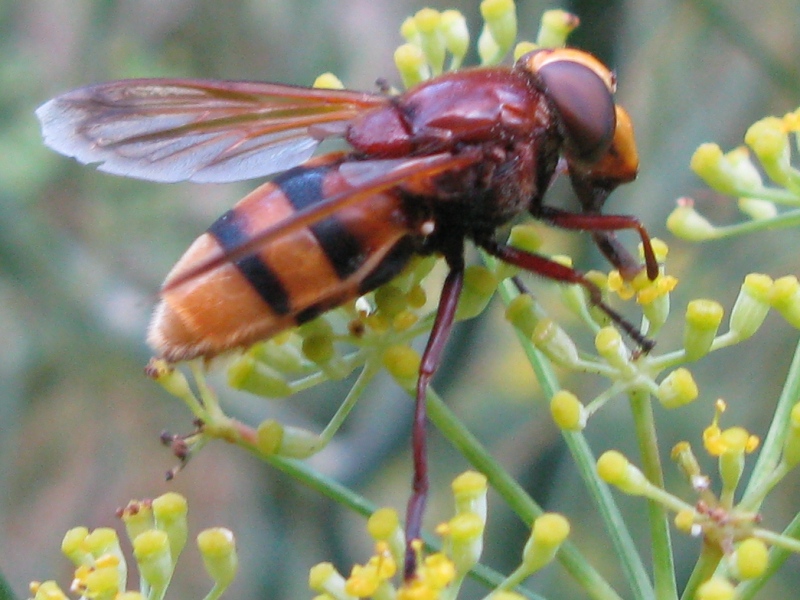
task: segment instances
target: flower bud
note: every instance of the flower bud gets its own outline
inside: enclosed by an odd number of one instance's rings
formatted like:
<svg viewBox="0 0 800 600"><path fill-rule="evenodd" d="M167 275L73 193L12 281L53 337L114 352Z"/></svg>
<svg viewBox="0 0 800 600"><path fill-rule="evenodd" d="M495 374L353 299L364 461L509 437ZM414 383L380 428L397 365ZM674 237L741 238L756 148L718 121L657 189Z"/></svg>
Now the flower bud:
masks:
<svg viewBox="0 0 800 600"><path fill-rule="evenodd" d="M228 385L234 389L245 391L264 398L276 398L287 397L292 394L292 389L286 380L279 372L267 365L258 361L251 355L245 354L234 361L227 370Z"/></svg>
<svg viewBox="0 0 800 600"><path fill-rule="evenodd" d="M108 566L96 568L87 574L84 583L84 588L82 595L88 598L116 598L121 586L117 564Z"/></svg>
<svg viewBox="0 0 800 600"><path fill-rule="evenodd" d="M95 558L108 554L122 556L119 540L115 530L108 527L101 527L93 530L87 534L83 541L83 547Z"/></svg>
<svg viewBox="0 0 800 600"><path fill-rule="evenodd" d="M256 446L259 452L264 456L270 456L279 453L282 444L284 432L284 426L276 420L268 419L263 421L258 425L256 433Z"/></svg>
<svg viewBox="0 0 800 600"><path fill-rule="evenodd" d="M120 516L125 526L128 537L131 541L136 538L139 534L155 527L155 520L153 514L151 501L135 501L131 500L128 504L121 512Z"/></svg>
<svg viewBox="0 0 800 600"><path fill-rule="evenodd" d="M448 554L454 565L457 572L466 573L478 563L483 549L483 536L485 521L480 515L470 512L464 512L456 515L443 527L436 530L447 538L449 549Z"/></svg>
<svg viewBox="0 0 800 600"><path fill-rule="evenodd" d="M378 542L386 543L396 563L404 561L405 547L405 534L403 529L400 524L398 513L394 509L386 508L382 508L374 512L369 518L367 522L367 530L371 537Z"/></svg>
<svg viewBox="0 0 800 600"><path fill-rule="evenodd" d="M597 471L600 477L608 483L617 487L625 493L632 495L643 495L650 485L641 471L630 463L622 454L617 451L607 451L597 460Z"/></svg>
<svg viewBox="0 0 800 600"><path fill-rule="evenodd" d="M729 581L719 576L713 576L698 587L695 600L734 600L735 596L735 588Z"/></svg>
<svg viewBox="0 0 800 600"><path fill-rule="evenodd" d="M152 359L148 364L145 370L148 376L153 379L169 393L181 399L190 399L191 404L195 402L194 395L188 382L184 374L161 359Z"/></svg>
<svg viewBox="0 0 800 600"><path fill-rule="evenodd" d="M344 89L344 85L338 77L332 73L327 72L318 76L315 80L312 87L322 89Z"/></svg>
<svg viewBox="0 0 800 600"><path fill-rule="evenodd" d="M565 390L560 390L554 394L550 402L550 410L553 420L560 429L571 431L579 431L585 428L588 416L585 408L575 395Z"/></svg>
<svg viewBox="0 0 800 600"><path fill-rule="evenodd" d="M623 342L620 333L614 328L609 326L601 329L595 336L595 346L599 354L613 367L623 372L629 372L631 368L630 353Z"/></svg>
<svg viewBox="0 0 800 600"><path fill-rule="evenodd" d="M465 269L463 290L459 300L456 318L460 320L470 319L480 314L486 307L493 295L498 283L492 272L482 265L470 265Z"/></svg>
<svg viewBox="0 0 800 600"><path fill-rule="evenodd" d="M394 57L395 63L403 81L404 87L409 88L429 78L430 74L423 51L418 46L408 43L400 46L395 50Z"/></svg>
<svg viewBox="0 0 800 600"><path fill-rule="evenodd" d="M791 151L788 134L784 125L783 120L776 117L767 117L751 125L745 135L744 141L753 151L759 159L764 170L771 179L780 186L785 187L790 183L792 170L790 162L791 156Z"/></svg>
<svg viewBox="0 0 800 600"><path fill-rule="evenodd" d="M800 284L796 276L785 276L774 281L769 293L769 301L772 307L776 309L790 324L796 328L800 328Z"/></svg>
<svg viewBox="0 0 800 600"><path fill-rule="evenodd" d="M350 370L346 366L337 352L334 342L333 332L328 324L324 330L309 332L304 332L302 347L303 354L311 361L316 364L329 379L340 380L350 374ZM316 319L317 322L326 323L320 319Z"/></svg>
<svg viewBox="0 0 800 600"><path fill-rule="evenodd" d="M197 537L197 544L202 556L206 571L218 587L224 589L232 582L238 569L238 560L233 533L227 529L218 527L204 530Z"/></svg>
<svg viewBox="0 0 800 600"><path fill-rule="evenodd" d="M423 8L416 13L414 19L419 37L419 44L430 68L433 76L441 74L443 70L446 51L446 43L441 28L441 14L436 10L429 8Z"/></svg>
<svg viewBox="0 0 800 600"><path fill-rule="evenodd" d="M467 512L476 514L485 521L487 514L487 499L488 485L486 476L475 471L466 471L454 479L451 486L455 502L456 513L458 514Z"/></svg>
<svg viewBox="0 0 800 600"><path fill-rule="evenodd" d="M543 319L537 323L531 336L531 340L538 349L549 359L556 364L567 367L577 364L579 360L578 352L574 343L567 333L551 319Z"/></svg>
<svg viewBox="0 0 800 600"><path fill-rule="evenodd" d="M378 288L375 292L374 297L376 308L383 315L391 319L406 309L408 305L405 293L399 288L391 283Z"/></svg>
<svg viewBox="0 0 800 600"><path fill-rule="evenodd" d="M568 36L579 26L580 21L577 16L563 10L553 9L544 12L542 16L536 44L544 48L560 48L566 45Z"/></svg>
<svg viewBox="0 0 800 600"><path fill-rule="evenodd" d="M50 580L43 582L32 582L30 585L30 591L33 595L33 600L69 600L68 596L64 593L55 581Z"/></svg>
<svg viewBox="0 0 800 600"><path fill-rule="evenodd" d="M703 439L706 450L713 456L719 456L719 470L723 486L721 501L732 501L733 494L737 486L744 468L744 455L754 452L759 444L759 437L750 434L743 427L732 427L723 431L718 426L719 417L721 410L718 406L715 418L711 425L704 430Z"/></svg>
<svg viewBox="0 0 800 600"><path fill-rule="evenodd" d="M506 308L505 317L525 338L530 339L537 325L544 315L539 306L536 302L533 297L527 294L520 294L511 301Z"/></svg>
<svg viewBox="0 0 800 600"><path fill-rule="evenodd" d="M522 41L517 44L514 49L513 54L513 58L514 62L518 61L522 56L536 49L540 46L534 43L526 41Z"/></svg>
<svg viewBox="0 0 800 600"><path fill-rule="evenodd" d="M419 33L414 15L405 19L400 28L400 34L407 42L418 46L419 40Z"/></svg>
<svg viewBox="0 0 800 600"><path fill-rule="evenodd" d="M694 490L699 492L708 489L709 483L708 477L703 475L698 461L691 447L688 442L680 442L673 447L671 456L692 486Z"/></svg>
<svg viewBox="0 0 800 600"><path fill-rule="evenodd" d="M735 334L740 341L748 338L756 332L763 322L770 308L768 301L772 285L772 279L766 275L752 273L746 276L730 316L730 331Z"/></svg>
<svg viewBox="0 0 800 600"><path fill-rule="evenodd" d="M309 586L313 591L321 593L326 593L335 598L342 598L345 594L344 589L345 583L345 579L339 574L331 563L325 562L318 564L311 568L309 575Z"/></svg>
<svg viewBox="0 0 800 600"><path fill-rule="evenodd" d="M441 18L440 29L444 38L447 50L452 54L452 60L449 70L455 70L459 68L469 48L470 36L465 17L458 10L446 10L441 13Z"/></svg>
<svg viewBox="0 0 800 600"><path fill-rule="evenodd" d="M708 353L715 338L723 317L724 310L718 302L710 300L698 299L689 302L686 312L686 319L684 331L684 344L687 360L696 360Z"/></svg>
<svg viewBox="0 0 800 600"><path fill-rule="evenodd" d="M706 218L701 215L694 209L693 202L687 198L679 199L676 207L668 217L666 224L669 231L679 238L691 241L703 241L715 238L717 234L716 229Z"/></svg>
<svg viewBox="0 0 800 600"><path fill-rule="evenodd" d="M174 566L171 556L169 538L165 532L157 529L153 529L139 535L133 541L133 549L141 577L154 589L161 590L167 586L170 580Z"/></svg>
<svg viewBox="0 0 800 600"><path fill-rule="evenodd" d="M251 357L260 363L267 365L283 374L294 374L303 373L309 365L302 353L300 346L296 343L297 338L296 334L290 334L284 339L275 337L267 341L255 345L248 350L245 355Z"/></svg>
<svg viewBox="0 0 800 600"><path fill-rule="evenodd" d="M660 383L656 392L656 396L664 408L677 408L696 400L699 393L699 391L690 370L680 367L665 377Z"/></svg>
<svg viewBox="0 0 800 600"><path fill-rule="evenodd" d="M319 435L306 429L289 426L281 426L280 444L275 453L285 457L302 459L307 458L317 453L327 443ZM265 445L269 443L266 439L262 440Z"/></svg>
<svg viewBox="0 0 800 600"><path fill-rule="evenodd" d="M693 536L698 526L695 522L695 514L693 510L684 509L679 511L674 518L674 523L677 529Z"/></svg>
<svg viewBox="0 0 800 600"><path fill-rule="evenodd" d="M540 569L550 562L570 532L570 526L568 520L560 514L552 513L546 513L535 520L530 537L524 548L522 566L530 574Z"/></svg>
<svg viewBox="0 0 800 600"><path fill-rule="evenodd" d="M173 562L176 562L187 541L188 535L188 522L187 518L188 506L186 498L180 494L173 492L168 492L152 500L152 507L156 525L160 530L165 532L169 539L170 549Z"/></svg>
<svg viewBox="0 0 800 600"><path fill-rule="evenodd" d="M721 477L723 490L731 493L737 487L744 468L744 462L745 448L749 435L747 431L740 427L732 427L722 432L722 437L721 444L725 447L719 457L719 469Z"/></svg>
<svg viewBox="0 0 800 600"><path fill-rule="evenodd" d="M739 210L755 221L772 219L777 216L778 212L776 204L772 201L756 198L740 197L737 202Z"/></svg>
<svg viewBox="0 0 800 600"><path fill-rule="evenodd" d="M762 190L763 186L759 172L750 160L748 150L744 147L739 147L724 155L718 145L707 143L700 146L695 152L691 160L691 168L699 176L712 188L723 194L732 196L755 195Z"/></svg>
<svg viewBox="0 0 800 600"><path fill-rule="evenodd" d="M416 350L407 345L393 345L386 349L383 355L383 364L392 377L405 387L413 386L418 375L421 360L419 355Z"/></svg>
<svg viewBox="0 0 800 600"><path fill-rule="evenodd" d="M65 535L62 541L61 548L63 554L77 566L84 564L91 564L92 556L84 545L84 541L89 533L87 527L76 527L69 530Z"/></svg>
<svg viewBox="0 0 800 600"><path fill-rule="evenodd" d="M336 354L332 336L327 334L314 334L304 337L302 347L304 355L310 360L318 365L322 365L331 361Z"/></svg>
<svg viewBox="0 0 800 600"><path fill-rule="evenodd" d="M517 33L517 27L516 12L513 0L483 0L480 5L480 10L485 22L484 27L478 42L478 49L482 65L494 64L500 61L511 48L516 39Z"/></svg>
<svg viewBox="0 0 800 600"><path fill-rule="evenodd" d="M740 543L730 557L728 561L731 568L732 575L741 580L753 579L762 575L766 569L768 560L768 550L763 541L755 538L748 538Z"/></svg>
<svg viewBox="0 0 800 600"><path fill-rule="evenodd" d="M508 240L508 244L513 247L526 252L533 253L538 252L542 245L542 241L539 227L531 224L516 225L511 229Z"/></svg>

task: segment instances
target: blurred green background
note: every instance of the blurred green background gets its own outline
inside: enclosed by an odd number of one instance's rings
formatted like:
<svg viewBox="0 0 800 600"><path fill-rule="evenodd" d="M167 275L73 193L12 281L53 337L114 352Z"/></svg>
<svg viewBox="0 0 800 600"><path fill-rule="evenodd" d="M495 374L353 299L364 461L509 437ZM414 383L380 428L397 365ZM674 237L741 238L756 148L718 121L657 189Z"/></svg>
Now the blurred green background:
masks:
<svg viewBox="0 0 800 600"><path fill-rule="evenodd" d="M142 374L149 354L142 337L161 279L191 241L255 183L216 186L149 184L101 174L52 153L42 146L33 109L56 93L92 82L138 76L169 76L267 80L309 85L320 72L333 71L351 88L372 89L378 76L397 82L392 60L401 20L426 4L403 0L0 0L0 501L0 568L19 597L25 597L29 580L55 578L67 586L71 569L58 550L63 532L75 525L112 525L114 510L129 500L177 490L189 496L192 533L211 525L227 526L237 533L242 567L228 598L308 598L307 570L313 563L331 559L343 570L369 553L362 522L237 449L217 443L205 449L172 483L164 483L164 473L175 461L157 440L162 428L182 433L191 428L189 413ZM730 309L745 273L796 274L800 263L800 236L791 231L696 246L672 239L663 222L679 196L693 195L702 211L720 222L735 219L735 204L708 191L688 170L689 157L698 143L714 140L727 149L740 143L747 125L764 115L784 113L800 105L800 5L796 0L634 1L561 3L583 19L571 42L596 53L618 71L620 101L633 114L643 166L639 180L614 194L607 211L637 214L653 234L671 243L669 271L682 279L672 301L676 318L655 352L680 345L683 307L691 297L713 297ZM458 326L436 388L542 505L571 516L577 545L626 593L598 520L592 514L534 380L496 303L481 318ZM697 445L718 396L728 400L727 424L741 423L763 436L798 334L773 314L753 341L709 357L694 368L702 396L693 406L673 413L656 409L665 461L673 444L685 438ZM317 468L356 488L377 503L403 508L409 491L408 400L385 377L374 386L331 446L312 461ZM230 410L255 421L267 417L316 428L332 413L347 387L329 384L301 398L273 403L234 395ZM492 495L486 562L503 570L513 564L527 533ZM587 434L598 453L612 446L635 453L627 406L620 398L592 420ZM434 432L431 444L435 493L429 523L449 513L445 482L467 466ZM765 505L765 525L779 530L800 508L800 481L792 475ZM174 598L202 598L208 586L193 550L183 558L170 594ZM604 265L582 235L548 237L547 251L570 253L583 270ZM580 597L557 566L536 577L531 587L556 597ZM554 4L522 0L519 4L520 37L534 39L540 13ZM798 559L793 557L769 590L773 597L792 597L800 582ZM676 535L679 577L687 576L700 542ZM589 399L602 383L590 377L565 377L565 384ZM478 0L428 4L462 9L477 34ZM562 315L549 285L532 285L548 309ZM643 520L644 506L639 500L619 499L635 524ZM646 527L634 529L646 554ZM666 464L674 488L689 493Z"/></svg>

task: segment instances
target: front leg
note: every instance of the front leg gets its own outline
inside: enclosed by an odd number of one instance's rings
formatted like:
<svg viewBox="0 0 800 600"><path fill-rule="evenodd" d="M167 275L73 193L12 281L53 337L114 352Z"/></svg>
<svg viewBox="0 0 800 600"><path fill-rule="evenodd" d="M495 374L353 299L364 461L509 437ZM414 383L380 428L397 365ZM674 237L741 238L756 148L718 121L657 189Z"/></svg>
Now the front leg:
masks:
<svg viewBox="0 0 800 600"><path fill-rule="evenodd" d="M581 285L588 293L590 303L600 309L618 326L646 353L651 351L655 345L653 341L644 336L637 328L604 302L600 288L577 270L540 255L531 253L498 243L492 239L475 242L481 247L492 255L505 262L541 276L563 283Z"/></svg>
<svg viewBox="0 0 800 600"><path fill-rule="evenodd" d="M540 205L530 209L530 213L536 218L563 229L590 231L595 243L608 260L619 270L624 279L631 280L640 270L639 263L616 239L612 232L625 229L634 229L639 233L643 246L647 276L651 280L655 280L658 275L659 269L649 235L639 220L632 216L622 215L607 215L599 213L575 213L544 205Z"/></svg>

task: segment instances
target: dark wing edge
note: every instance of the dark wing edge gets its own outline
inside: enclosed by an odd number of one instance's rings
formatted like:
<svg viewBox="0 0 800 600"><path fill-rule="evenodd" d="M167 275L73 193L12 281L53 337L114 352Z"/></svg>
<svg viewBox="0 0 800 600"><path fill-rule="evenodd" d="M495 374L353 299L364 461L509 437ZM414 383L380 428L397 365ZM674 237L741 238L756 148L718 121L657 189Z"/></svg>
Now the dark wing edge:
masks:
<svg viewBox="0 0 800 600"><path fill-rule="evenodd" d="M135 79L99 84L73 90L48 101L36 110L47 146L84 164L99 163L98 170L118 175L161 182L191 181L204 183L238 181L280 172L308 160L322 139L344 135L348 122L360 113L387 102L386 96L343 90L333 90L254 82L177 79Z"/></svg>

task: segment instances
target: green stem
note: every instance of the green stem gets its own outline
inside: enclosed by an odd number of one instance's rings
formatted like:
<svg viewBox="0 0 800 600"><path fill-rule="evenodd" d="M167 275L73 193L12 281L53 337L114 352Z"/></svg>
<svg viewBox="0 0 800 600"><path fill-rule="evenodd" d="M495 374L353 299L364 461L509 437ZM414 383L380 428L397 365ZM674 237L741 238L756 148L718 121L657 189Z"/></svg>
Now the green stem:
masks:
<svg viewBox="0 0 800 600"><path fill-rule="evenodd" d="M648 500L649 515L651 532L655 590L655 597L662 600L678 597L674 573L674 568L667 512L661 504L652 500ZM658 450L656 428L649 394L639 389L633 389L628 393L642 460L642 470L649 481L655 486L664 489L663 473Z"/></svg>
<svg viewBox="0 0 800 600"><path fill-rule="evenodd" d="M759 538L773 547L777 547L796 554L800 554L800 541L782 534L778 534L768 530L758 528L753 531L753 537Z"/></svg>
<svg viewBox="0 0 800 600"><path fill-rule="evenodd" d="M326 446L340 427L365 390L367 386L381 368L381 363L377 360L367 360L360 374L348 393L345 399L330 421L319 435L320 449Z"/></svg>
<svg viewBox="0 0 800 600"><path fill-rule="evenodd" d="M604 522L606 530L621 564L631 591L632 597L645 600L653 598L654 590L640 555L608 486L599 478L596 468L596 460L583 434L564 432L563 435L582 478Z"/></svg>
<svg viewBox="0 0 800 600"><path fill-rule="evenodd" d="M714 544L703 544L701 553L681 597L681 600L692 600L696 597L696 593L699 586L706 581L713 575L717 568L723 555L718 545Z"/></svg>
<svg viewBox="0 0 800 600"><path fill-rule="evenodd" d="M477 470L486 475L491 486L509 505L528 527L534 520L544 512L516 481L487 451L465 426L461 423L433 390L429 388L427 398L429 419L445 437ZM591 598L600 600L621 598L607 582L590 564L572 542L565 542L557 554L557 560L589 594Z"/></svg>
<svg viewBox="0 0 800 600"><path fill-rule="evenodd" d="M653 588L641 559L617 505L606 484L601 481L596 471L596 460L583 435L563 432L562 435L575 461L581 476L604 521L606 529L619 558L633 596L637 598L652 598ZM520 332L516 332L521 345L529 360L546 397L551 398L561 387L549 362ZM500 285L499 292L506 306L518 292L516 288L509 280Z"/></svg>
<svg viewBox="0 0 800 600"><path fill-rule="evenodd" d="M708 239L719 239L751 233L759 231L769 230L792 227L796 227L800 222L800 210L795 209L782 213L775 217L759 220L755 220L747 221L733 225L715 227L713 235Z"/></svg>
<svg viewBox="0 0 800 600"><path fill-rule="evenodd" d="M758 511L763 494L763 487L779 463L784 443L791 410L800 396L800 340L797 346L788 372L787 377L776 407L769 430L765 438L758 458L740 504L746 510Z"/></svg>

